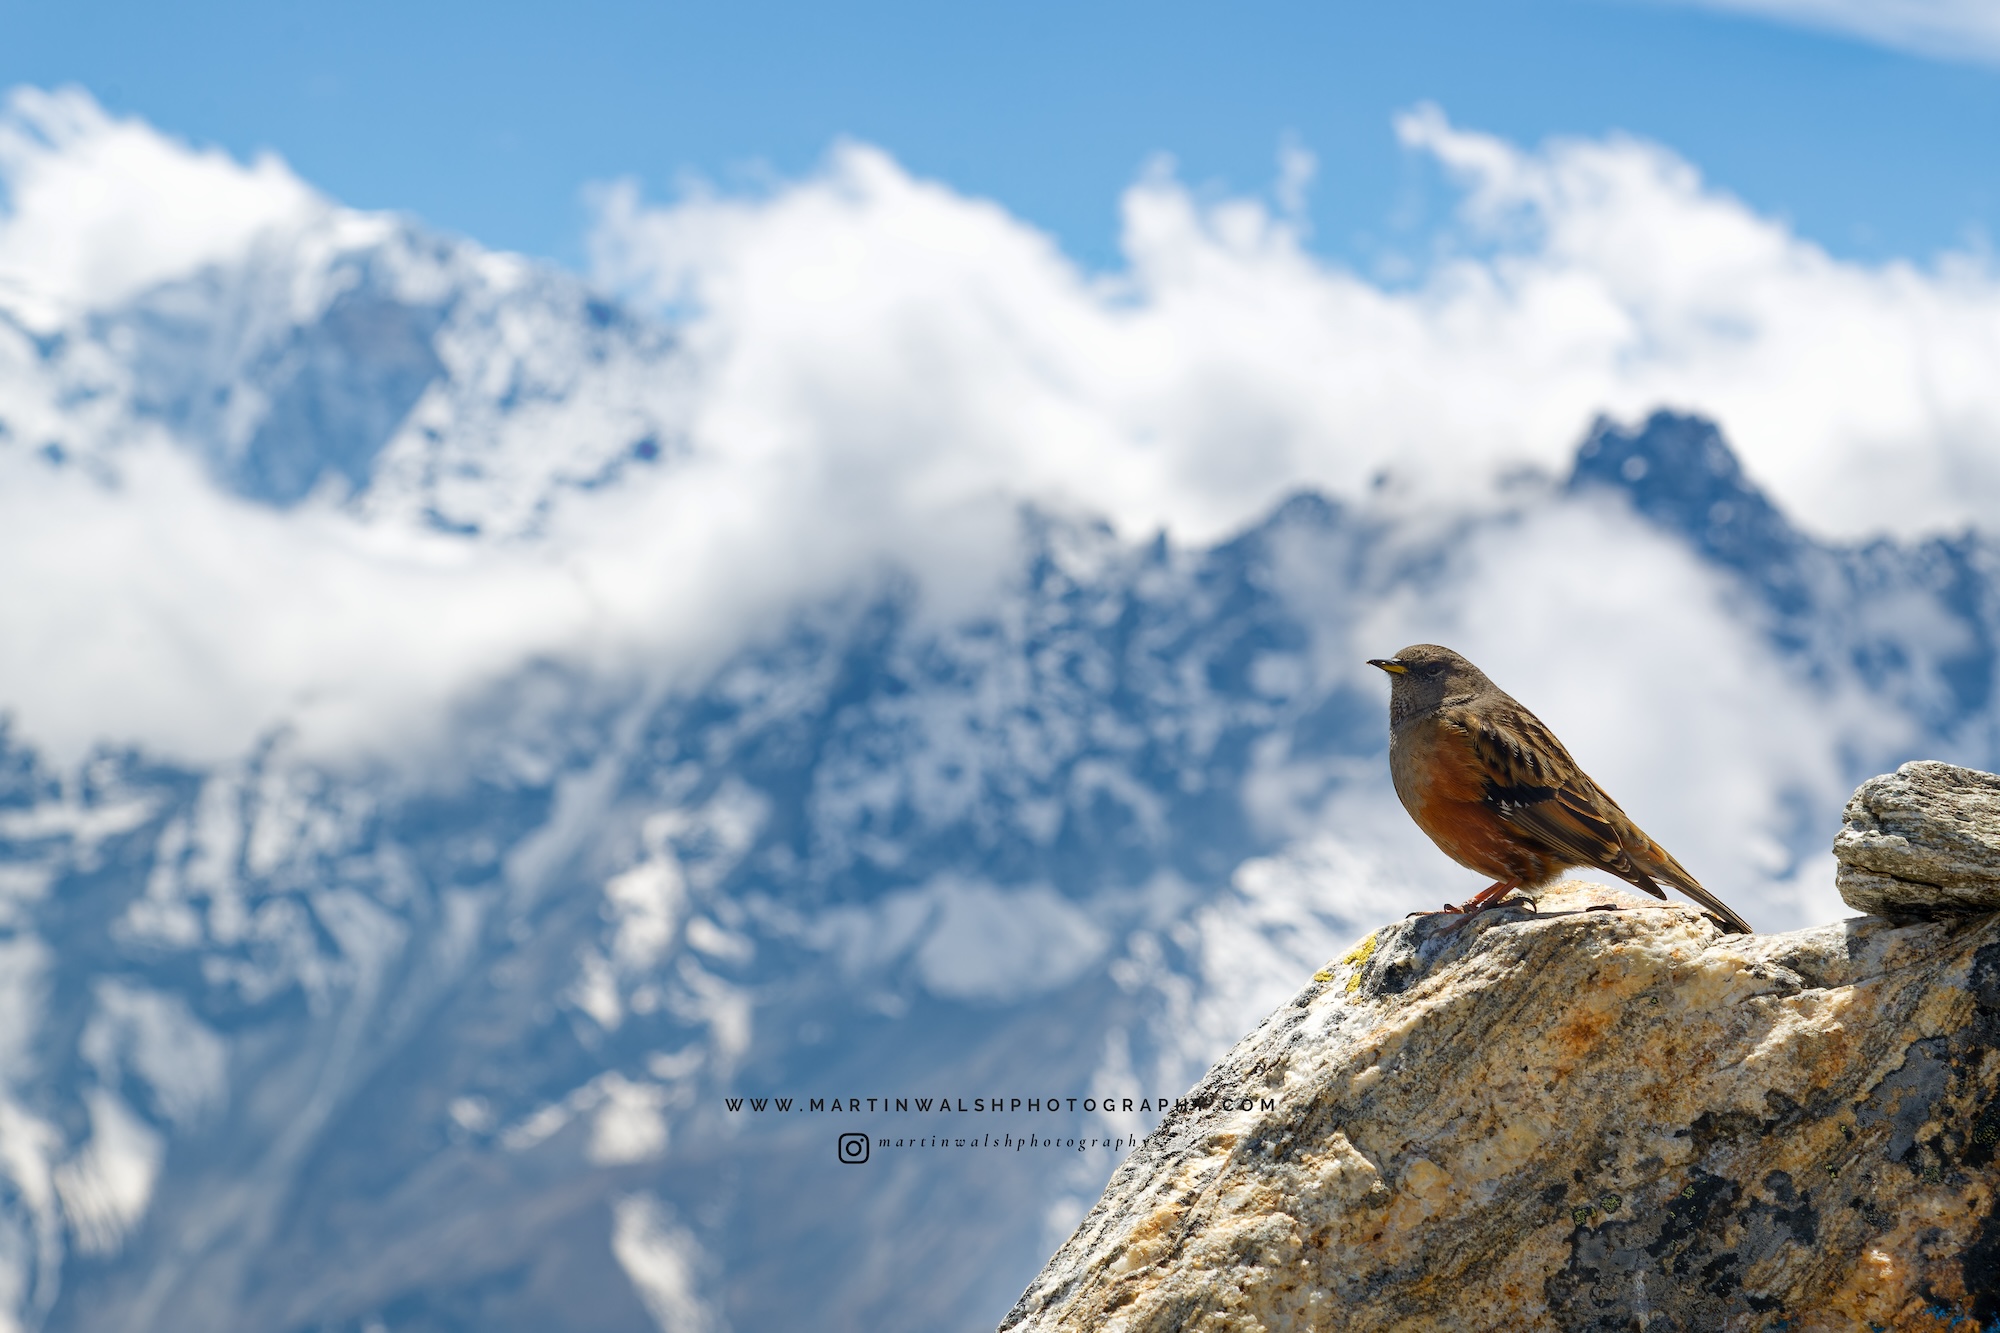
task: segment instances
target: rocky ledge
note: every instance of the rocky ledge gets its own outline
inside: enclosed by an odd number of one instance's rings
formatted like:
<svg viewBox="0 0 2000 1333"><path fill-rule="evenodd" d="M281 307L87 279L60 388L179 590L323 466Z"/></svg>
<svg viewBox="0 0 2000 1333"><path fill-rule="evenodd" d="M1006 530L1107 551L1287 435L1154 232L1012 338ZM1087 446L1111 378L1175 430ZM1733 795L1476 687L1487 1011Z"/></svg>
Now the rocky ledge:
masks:
<svg viewBox="0 0 2000 1333"><path fill-rule="evenodd" d="M1913 920L2000 910L2000 776L1935 761L1916 761L1864 783L1850 800L1833 850L1839 862L1836 884L1843 900L1860 911L1899 920Z"/></svg>
<svg viewBox="0 0 2000 1333"><path fill-rule="evenodd" d="M1096 1206L1006 1317L1002 1330L1643 1330L1871 1330L2000 1328L2000 1168L2000 917L1956 915L1976 876L1927 898L1903 889L1898 922L1874 916L1782 935L1725 936L1697 913L1593 884L1567 883L1543 898L1539 912L1509 906L1469 920L1421 917L1374 932L1212 1068L1196 1092L1252 1109L1167 1119L1119 1169ZM1877 816L1877 833L1923 848L1922 822ZM1963 785L1931 772L1932 788L1971 801ZM1951 842L1953 866L1977 853Z"/></svg>

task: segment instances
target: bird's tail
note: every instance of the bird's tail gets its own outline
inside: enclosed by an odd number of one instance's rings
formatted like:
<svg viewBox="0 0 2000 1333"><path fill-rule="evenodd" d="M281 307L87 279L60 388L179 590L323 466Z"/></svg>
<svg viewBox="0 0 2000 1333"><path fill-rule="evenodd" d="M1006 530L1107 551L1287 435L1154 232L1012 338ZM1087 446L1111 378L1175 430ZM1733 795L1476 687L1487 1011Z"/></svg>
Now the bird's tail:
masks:
<svg viewBox="0 0 2000 1333"><path fill-rule="evenodd" d="M1669 883L1699 904L1716 919L1726 932L1748 934L1755 933L1747 921L1704 887L1668 853L1647 839L1650 854L1639 868Z"/></svg>

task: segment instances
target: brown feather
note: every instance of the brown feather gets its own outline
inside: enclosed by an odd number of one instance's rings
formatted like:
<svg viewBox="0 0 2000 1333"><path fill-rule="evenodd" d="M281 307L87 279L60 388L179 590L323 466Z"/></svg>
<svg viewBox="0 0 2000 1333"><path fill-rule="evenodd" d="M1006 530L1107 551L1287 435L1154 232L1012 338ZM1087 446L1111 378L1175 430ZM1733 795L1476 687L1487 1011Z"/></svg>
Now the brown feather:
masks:
<svg viewBox="0 0 2000 1333"><path fill-rule="evenodd" d="M1612 798L1579 768L1564 746L1538 718L1457 655L1431 645L1417 645L1397 658L1448 663L1450 685L1466 682L1463 692L1420 708L1392 700L1391 772L1397 795L1419 826L1451 858L1496 880L1495 890L1544 883L1571 865L1598 867L1657 897L1667 897L1657 880L1665 880L1713 913L1726 929L1749 933L1749 923L1704 888L1681 864L1636 826ZM1398 675L1398 690L1416 683Z"/></svg>

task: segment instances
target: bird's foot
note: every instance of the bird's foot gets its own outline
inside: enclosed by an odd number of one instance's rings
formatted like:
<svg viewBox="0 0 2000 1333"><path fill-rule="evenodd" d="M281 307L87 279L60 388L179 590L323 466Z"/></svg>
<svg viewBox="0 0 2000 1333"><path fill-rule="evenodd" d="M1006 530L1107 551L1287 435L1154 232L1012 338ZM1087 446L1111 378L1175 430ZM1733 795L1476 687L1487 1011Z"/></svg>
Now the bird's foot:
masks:
<svg viewBox="0 0 2000 1333"><path fill-rule="evenodd" d="M1500 881L1489 886L1470 899L1463 907L1448 907L1447 910L1464 913L1469 915L1477 913L1498 905L1519 887L1517 883L1508 881Z"/></svg>
<svg viewBox="0 0 2000 1333"><path fill-rule="evenodd" d="M1417 910L1407 914L1405 919L1445 914L1462 915L1468 913L1468 908L1446 903L1439 909L1428 911ZM1469 910L1479 910L1475 908Z"/></svg>
<svg viewBox="0 0 2000 1333"><path fill-rule="evenodd" d="M1502 907L1521 907L1538 914L1538 907L1534 900L1526 897L1508 897L1518 887L1514 884L1500 883L1492 886L1472 898L1463 906L1446 905L1443 911L1459 915L1464 918L1449 928L1453 931L1461 930L1472 918L1492 909Z"/></svg>

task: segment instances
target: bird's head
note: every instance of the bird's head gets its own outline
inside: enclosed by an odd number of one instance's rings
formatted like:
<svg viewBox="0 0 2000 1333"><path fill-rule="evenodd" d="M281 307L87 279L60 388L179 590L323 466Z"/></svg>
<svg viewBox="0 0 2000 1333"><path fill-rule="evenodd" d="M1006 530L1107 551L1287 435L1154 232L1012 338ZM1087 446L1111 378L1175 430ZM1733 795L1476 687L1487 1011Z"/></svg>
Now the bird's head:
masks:
<svg viewBox="0 0 2000 1333"><path fill-rule="evenodd" d="M1392 727L1406 720L1429 715L1448 701L1469 698L1494 687L1488 678L1474 665L1451 649L1432 644L1416 644L1403 649L1390 659L1369 659L1369 664L1383 670L1391 676L1390 718Z"/></svg>

